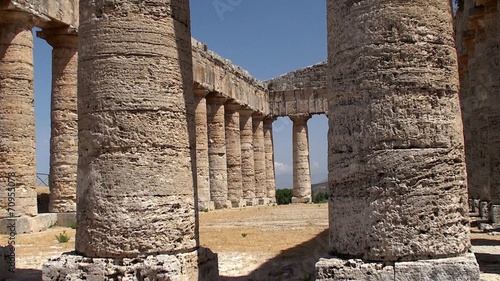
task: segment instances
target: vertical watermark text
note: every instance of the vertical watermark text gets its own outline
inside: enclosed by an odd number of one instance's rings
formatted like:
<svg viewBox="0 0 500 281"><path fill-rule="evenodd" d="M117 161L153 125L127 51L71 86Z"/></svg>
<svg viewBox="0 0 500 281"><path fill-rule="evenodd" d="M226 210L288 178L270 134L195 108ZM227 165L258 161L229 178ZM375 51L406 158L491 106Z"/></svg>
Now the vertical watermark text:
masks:
<svg viewBox="0 0 500 281"><path fill-rule="evenodd" d="M6 275L11 275L15 274L15 259L16 230L16 215L15 211L16 207L16 174L13 172L7 174L8 181L6 189L7 189L7 212L8 216L7 221L8 245L5 247L1 247L3 259L0 264L7 269ZM0 278L3 277L0 273Z"/></svg>

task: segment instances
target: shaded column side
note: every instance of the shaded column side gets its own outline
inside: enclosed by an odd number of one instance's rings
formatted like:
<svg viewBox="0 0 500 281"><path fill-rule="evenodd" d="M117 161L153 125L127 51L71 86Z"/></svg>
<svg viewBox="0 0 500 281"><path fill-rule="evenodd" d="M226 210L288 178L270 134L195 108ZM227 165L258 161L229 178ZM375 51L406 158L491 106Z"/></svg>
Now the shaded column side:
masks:
<svg viewBox="0 0 500 281"><path fill-rule="evenodd" d="M210 189L211 199L214 203L215 209L220 209L231 208L232 204L228 199L227 164L225 133L225 118L224 103L227 98L211 93L206 97L207 101L208 142L209 163Z"/></svg>
<svg viewBox="0 0 500 281"><path fill-rule="evenodd" d="M52 81L51 104L51 129L50 152L50 171L49 175L50 191L49 212L76 212L76 180L78 156L77 94L78 36L75 31L71 34L69 28L57 28L55 29L44 29L43 32L39 32L38 36L44 39L53 47L52 54Z"/></svg>
<svg viewBox="0 0 500 281"><path fill-rule="evenodd" d="M32 15L23 12L11 11L0 11L0 141L0 183L4 188L0 188L0 218L5 218L12 214L16 216L37 216L37 206L35 152L35 127L33 77L33 36L31 30L34 26L34 19ZM7 191L9 181L15 190Z"/></svg>
<svg viewBox="0 0 500 281"><path fill-rule="evenodd" d="M195 89L194 103L195 109L196 142L196 163L197 185L198 207L199 210L211 210L215 208L214 204L210 197L209 161L208 150L208 136L207 113L207 109L206 96L209 92L207 90L199 89Z"/></svg>
<svg viewBox="0 0 500 281"><path fill-rule="evenodd" d="M243 198L242 173L241 145L240 122L240 116L239 112L240 106L233 102L229 101L224 105L225 111L225 122L227 165L228 198L232 203L232 207L244 207L246 204Z"/></svg>

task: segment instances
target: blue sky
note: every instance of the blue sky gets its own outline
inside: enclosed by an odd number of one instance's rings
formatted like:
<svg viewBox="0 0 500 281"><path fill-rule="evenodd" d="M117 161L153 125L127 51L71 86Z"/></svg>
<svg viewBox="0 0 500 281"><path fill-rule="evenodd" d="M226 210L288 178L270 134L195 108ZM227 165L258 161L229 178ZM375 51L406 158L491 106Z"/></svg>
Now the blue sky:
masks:
<svg viewBox="0 0 500 281"><path fill-rule="evenodd" d="M326 60L327 55L326 32L326 1L306 0L191 0L191 15L192 37L207 44L210 49L245 69L257 79L266 80L294 70ZM34 60L35 64L35 101L37 156L37 172L48 173L49 169L51 57L51 47L43 40L35 38ZM280 188L292 186L292 124L288 118L280 118L273 124L277 185ZM308 121L309 129L310 156L312 183L325 181L327 177L327 135L328 125L326 116L314 116Z"/></svg>

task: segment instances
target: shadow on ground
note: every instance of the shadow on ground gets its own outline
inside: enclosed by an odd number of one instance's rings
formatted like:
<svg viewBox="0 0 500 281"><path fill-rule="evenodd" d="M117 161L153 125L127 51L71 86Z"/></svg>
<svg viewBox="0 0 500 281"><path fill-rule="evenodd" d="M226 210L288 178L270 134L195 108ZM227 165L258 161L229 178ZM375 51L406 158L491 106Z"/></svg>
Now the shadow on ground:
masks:
<svg viewBox="0 0 500 281"><path fill-rule="evenodd" d="M296 280L314 280L315 272L315 263L322 257L328 256L327 250L328 248L328 230L325 230L314 238L292 248L284 250L278 255L265 263L247 276L235 277L220 276L219 280L224 281L256 281L267 280L272 281L285 280L289 281Z"/></svg>
<svg viewBox="0 0 500 281"><path fill-rule="evenodd" d="M16 269L15 278L6 279L8 281L35 281L42 280L42 270L34 269ZM2 279L0 276L0 280L6 280Z"/></svg>
<svg viewBox="0 0 500 281"><path fill-rule="evenodd" d="M492 253L475 253L476 258L479 264L481 272L493 274L500 274L500 253L490 254ZM499 240L487 239L472 239L471 241L473 246L500 246Z"/></svg>

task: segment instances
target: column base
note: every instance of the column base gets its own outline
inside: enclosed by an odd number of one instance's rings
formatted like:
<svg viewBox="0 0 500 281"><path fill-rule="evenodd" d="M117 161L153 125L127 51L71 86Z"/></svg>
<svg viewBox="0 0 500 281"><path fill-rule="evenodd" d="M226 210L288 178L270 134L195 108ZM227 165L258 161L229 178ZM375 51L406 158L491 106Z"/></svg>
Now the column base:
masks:
<svg viewBox="0 0 500 281"><path fill-rule="evenodd" d="M312 201L311 197L309 196L305 197L292 197L292 204L309 203L313 202Z"/></svg>
<svg viewBox="0 0 500 281"><path fill-rule="evenodd" d="M188 253L173 255L161 255L131 258L114 259L112 258L88 258L72 253L64 254L60 257L52 258L43 265L42 280L46 281L53 280L77 280L102 281L121 280L125 281L140 280L152 280L165 281L170 280L183 281L200 280L215 281L219 278L218 267L218 261L217 254L215 254L208 249L200 248L199 250Z"/></svg>
<svg viewBox="0 0 500 281"><path fill-rule="evenodd" d="M491 205L490 210L490 220L493 224L498 225L500 225L500 205Z"/></svg>
<svg viewBox="0 0 500 281"><path fill-rule="evenodd" d="M449 258L403 262L365 262L359 259L341 259L336 257L325 259L320 259L316 264L316 281L352 280L357 281L385 280L408 281L480 281L480 273L479 266L473 253L462 256Z"/></svg>
<svg viewBox="0 0 500 281"><path fill-rule="evenodd" d="M479 210L480 200L478 199L473 199L472 206L472 212L479 215Z"/></svg>
<svg viewBox="0 0 500 281"><path fill-rule="evenodd" d="M238 200L234 200L230 201L232 202L232 208L241 208L246 207L246 205L247 201L245 199L242 199Z"/></svg>
<svg viewBox="0 0 500 281"><path fill-rule="evenodd" d="M247 201L246 202L246 206L248 207L253 206L257 206L258 204L259 203L257 198L248 198L243 200Z"/></svg>
<svg viewBox="0 0 500 281"><path fill-rule="evenodd" d="M232 207L232 202L230 200L226 200L224 201L214 201L215 209L231 209Z"/></svg>
<svg viewBox="0 0 500 281"><path fill-rule="evenodd" d="M268 198L258 198L258 205L263 206L263 205L266 206L270 204L270 199Z"/></svg>
<svg viewBox="0 0 500 281"><path fill-rule="evenodd" d="M215 210L215 205L213 201L199 201L198 204L198 210L201 211L210 211Z"/></svg>

